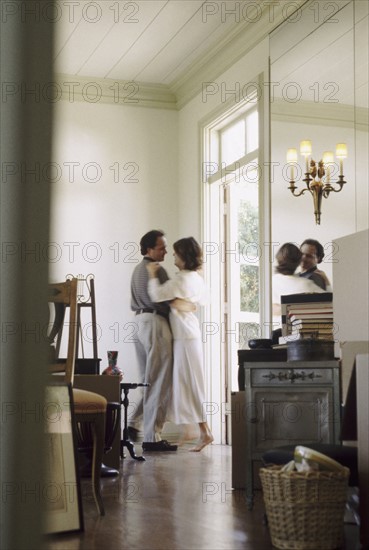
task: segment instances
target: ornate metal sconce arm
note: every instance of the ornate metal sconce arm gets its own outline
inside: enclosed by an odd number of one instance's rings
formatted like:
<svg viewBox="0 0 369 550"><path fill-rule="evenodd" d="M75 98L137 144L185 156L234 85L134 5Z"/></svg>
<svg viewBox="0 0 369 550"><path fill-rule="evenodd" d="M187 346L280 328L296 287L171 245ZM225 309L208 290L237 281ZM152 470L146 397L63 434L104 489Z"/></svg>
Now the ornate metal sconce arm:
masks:
<svg viewBox="0 0 369 550"><path fill-rule="evenodd" d="M307 191L309 191L309 189L307 188L302 189L300 192L297 192L297 188L298 189L295 185L292 184L295 182L290 182L290 186L288 188L295 197L298 197L302 195Z"/></svg>
<svg viewBox="0 0 369 550"><path fill-rule="evenodd" d="M309 172L305 172L305 178L303 179L304 183L305 181L306 187L299 192L297 192L298 189L296 185L295 186L295 181L293 180L290 181L290 185L288 188L295 197L298 197L302 195L307 191L311 191L310 187L310 183L312 180L312 178Z"/></svg>
<svg viewBox="0 0 369 550"><path fill-rule="evenodd" d="M323 189L323 194L324 198L328 198L330 193L333 192L337 193L341 191L343 187L346 182L343 175L340 175L336 184L338 188L333 187L330 183L325 185Z"/></svg>

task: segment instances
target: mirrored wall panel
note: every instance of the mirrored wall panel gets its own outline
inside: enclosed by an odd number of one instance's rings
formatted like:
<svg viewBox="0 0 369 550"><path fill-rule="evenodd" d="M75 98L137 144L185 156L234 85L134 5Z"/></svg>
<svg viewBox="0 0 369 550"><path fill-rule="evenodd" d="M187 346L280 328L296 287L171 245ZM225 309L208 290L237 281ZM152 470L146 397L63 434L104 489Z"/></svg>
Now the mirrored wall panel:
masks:
<svg viewBox="0 0 369 550"><path fill-rule="evenodd" d="M336 2L321 0L309 1L270 35L271 123L271 187L272 209L272 241L282 243L290 241L300 244L305 238L314 238L322 243L326 252L324 270L331 276L335 253L332 240L368 227L368 155L368 115L368 3L342 0Z"/></svg>

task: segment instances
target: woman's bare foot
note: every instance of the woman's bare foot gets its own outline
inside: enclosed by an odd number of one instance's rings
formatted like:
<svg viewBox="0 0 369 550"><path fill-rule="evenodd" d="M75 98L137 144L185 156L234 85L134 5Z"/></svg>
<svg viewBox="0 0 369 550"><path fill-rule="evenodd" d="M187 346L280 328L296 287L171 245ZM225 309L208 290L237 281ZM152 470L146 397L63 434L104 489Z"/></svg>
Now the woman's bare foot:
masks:
<svg viewBox="0 0 369 550"><path fill-rule="evenodd" d="M212 443L214 439L212 435L210 434L206 434L205 436L201 437L197 445L189 450L191 452L199 452L206 446Z"/></svg>

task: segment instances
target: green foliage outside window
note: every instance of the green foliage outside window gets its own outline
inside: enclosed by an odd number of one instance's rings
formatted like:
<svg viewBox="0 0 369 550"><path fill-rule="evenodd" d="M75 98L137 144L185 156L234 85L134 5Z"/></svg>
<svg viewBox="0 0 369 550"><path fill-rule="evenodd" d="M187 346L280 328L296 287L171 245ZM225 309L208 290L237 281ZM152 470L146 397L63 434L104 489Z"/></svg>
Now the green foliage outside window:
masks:
<svg viewBox="0 0 369 550"><path fill-rule="evenodd" d="M246 312L259 312L259 267L251 265L242 265L240 268L240 282L241 304L241 311Z"/></svg>
<svg viewBox="0 0 369 550"><path fill-rule="evenodd" d="M248 250L252 245L257 246L259 245L259 223L258 208L246 200L241 200L240 202L238 214L238 237L241 254L243 250Z"/></svg>
<svg viewBox="0 0 369 550"><path fill-rule="evenodd" d="M243 259L253 263L248 265L244 264L240 266L240 293L241 311L246 312L259 312L259 268L258 264L259 244L259 230L258 209L249 202L244 200L240 202L238 217L238 224L239 232L238 236L240 253Z"/></svg>

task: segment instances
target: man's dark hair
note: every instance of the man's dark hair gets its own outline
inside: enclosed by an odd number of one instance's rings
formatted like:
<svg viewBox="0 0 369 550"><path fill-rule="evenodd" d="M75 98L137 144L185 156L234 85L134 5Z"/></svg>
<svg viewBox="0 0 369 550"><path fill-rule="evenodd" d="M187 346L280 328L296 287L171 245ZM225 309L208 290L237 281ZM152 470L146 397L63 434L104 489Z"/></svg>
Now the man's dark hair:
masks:
<svg viewBox="0 0 369 550"><path fill-rule="evenodd" d="M147 252L149 248L155 248L157 239L164 236L165 235L163 231L159 230L151 230L142 237L140 241L140 250L142 255L144 256Z"/></svg>
<svg viewBox="0 0 369 550"><path fill-rule="evenodd" d="M312 239L307 239L301 244L300 248L304 245L314 246L316 251L316 255L318 260L318 263L321 263L325 255L323 245L322 247L321 243L316 240Z"/></svg>
<svg viewBox="0 0 369 550"><path fill-rule="evenodd" d="M301 261L302 253L300 249L295 245L291 243L284 243L277 252L276 257L278 264L275 269L279 273L286 275L293 275Z"/></svg>

